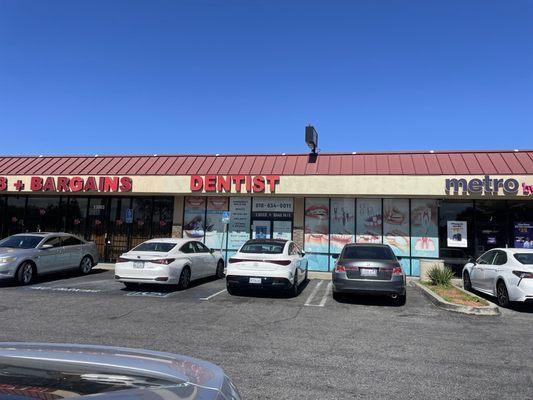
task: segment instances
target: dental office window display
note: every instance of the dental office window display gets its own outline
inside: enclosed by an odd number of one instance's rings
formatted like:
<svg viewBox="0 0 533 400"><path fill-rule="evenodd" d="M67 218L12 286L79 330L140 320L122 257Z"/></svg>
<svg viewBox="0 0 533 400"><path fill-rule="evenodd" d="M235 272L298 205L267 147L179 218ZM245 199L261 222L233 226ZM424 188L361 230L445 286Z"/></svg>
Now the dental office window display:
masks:
<svg viewBox="0 0 533 400"><path fill-rule="evenodd" d="M206 246L216 249L221 249L221 242L224 248L226 243L222 243L225 225L222 221L223 212L228 210L229 199L226 197L207 197L207 207L205 233L205 242Z"/></svg>
<svg viewBox="0 0 533 400"><path fill-rule="evenodd" d="M382 243L382 199L357 199L356 206L356 243Z"/></svg>
<svg viewBox="0 0 533 400"><path fill-rule="evenodd" d="M305 198L305 250L307 251L321 253L328 253L329 247L329 215L330 211L328 198Z"/></svg>
<svg viewBox="0 0 533 400"><path fill-rule="evenodd" d="M330 205L330 253L335 254L339 254L346 243L347 244L355 242L355 199L332 198Z"/></svg>
<svg viewBox="0 0 533 400"><path fill-rule="evenodd" d="M410 246L409 227L410 223L409 218L409 199L383 199L383 242L389 245L397 256L404 257L408 257L410 254Z"/></svg>
<svg viewBox="0 0 533 400"><path fill-rule="evenodd" d="M411 199L411 255L415 257L424 257L437 258L439 255L438 242L438 200Z"/></svg>
<svg viewBox="0 0 533 400"><path fill-rule="evenodd" d="M205 215L206 201L205 197L190 196L185 198L184 217L183 234L185 238L193 238L202 240L205 230L204 221Z"/></svg>
<svg viewBox="0 0 533 400"><path fill-rule="evenodd" d="M250 239L251 219L251 197L230 197L230 209L231 215L228 230L228 249L238 250L246 241Z"/></svg>

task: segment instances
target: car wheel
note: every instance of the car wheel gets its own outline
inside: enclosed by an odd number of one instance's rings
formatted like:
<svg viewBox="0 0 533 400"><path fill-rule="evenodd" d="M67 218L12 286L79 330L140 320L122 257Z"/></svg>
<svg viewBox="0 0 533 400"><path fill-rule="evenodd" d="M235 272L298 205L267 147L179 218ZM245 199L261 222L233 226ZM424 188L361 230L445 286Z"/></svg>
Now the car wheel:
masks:
<svg viewBox="0 0 533 400"><path fill-rule="evenodd" d="M292 296L297 297L299 293L298 275L298 271L296 270L295 272L293 285L292 286L290 290Z"/></svg>
<svg viewBox="0 0 533 400"><path fill-rule="evenodd" d="M80 264L79 269L81 273L85 275L90 273L91 269L92 269L93 265L92 259L88 256L84 256L81 261Z"/></svg>
<svg viewBox="0 0 533 400"><path fill-rule="evenodd" d="M402 306L406 304L406 296L405 294L403 295L398 295L398 296L395 301L397 305Z"/></svg>
<svg viewBox="0 0 533 400"><path fill-rule="evenodd" d="M216 272L216 276L219 280L220 279L224 278L224 262L221 260L219 260L217 265Z"/></svg>
<svg viewBox="0 0 533 400"><path fill-rule="evenodd" d="M189 268L190 267L184 267L181 272L178 284L178 288L181 290L187 289L188 288L190 284L191 272Z"/></svg>
<svg viewBox="0 0 533 400"><path fill-rule="evenodd" d="M231 295L236 295L240 294L240 290L236 287L227 285L226 287L227 293Z"/></svg>
<svg viewBox="0 0 533 400"><path fill-rule="evenodd" d="M343 300L343 295L340 293L336 292L332 292L332 296L335 301L339 301Z"/></svg>
<svg viewBox="0 0 533 400"><path fill-rule="evenodd" d="M472 291L472 286L469 274L466 270L463 275L463 288L468 291Z"/></svg>
<svg viewBox="0 0 533 400"><path fill-rule="evenodd" d="M505 284L502 280L497 283L497 300L498 304L502 307L508 307L510 302L508 292Z"/></svg>
<svg viewBox="0 0 533 400"><path fill-rule="evenodd" d="M18 283L22 285L29 285L32 281L34 277L34 269L33 265L29 262L23 262L19 267L17 271L16 278Z"/></svg>
<svg viewBox="0 0 533 400"><path fill-rule="evenodd" d="M137 283L131 282L123 282L124 285L126 289L130 290L137 289L139 285Z"/></svg>

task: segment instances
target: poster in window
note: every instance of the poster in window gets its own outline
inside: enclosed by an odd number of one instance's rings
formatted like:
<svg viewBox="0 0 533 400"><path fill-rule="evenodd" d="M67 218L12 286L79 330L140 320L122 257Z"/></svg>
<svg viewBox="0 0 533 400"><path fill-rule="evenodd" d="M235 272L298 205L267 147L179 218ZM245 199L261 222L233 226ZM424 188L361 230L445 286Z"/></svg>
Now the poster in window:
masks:
<svg viewBox="0 0 533 400"><path fill-rule="evenodd" d="M205 245L211 248L221 249L221 243L223 248L225 247L222 243L224 233L225 225L222 221L223 212L228 210L229 199L226 197L207 197L207 207L205 231Z"/></svg>
<svg viewBox="0 0 533 400"><path fill-rule="evenodd" d="M273 224L273 239L276 239L291 240L292 236L292 225L291 221L274 221Z"/></svg>
<svg viewBox="0 0 533 400"><path fill-rule="evenodd" d="M184 216L183 234L185 238L203 238L204 234L204 224L206 201L206 197L189 196L191 197L185 197Z"/></svg>
<svg viewBox="0 0 533 400"><path fill-rule="evenodd" d="M438 239L438 200L411 199L411 256L435 258L439 256Z"/></svg>
<svg viewBox="0 0 533 400"><path fill-rule="evenodd" d="M336 254L340 253L345 244L352 243L355 241L355 199L332 198L330 205L330 252Z"/></svg>
<svg viewBox="0 0 533 400"><path fill-rule="evenodd" d="M533 222L515 222L514 225L514 247L517 248L527 248L525 249L533 248Z"/></svg>
<svg viewBox="0 0 533 400"><path fill-rule="evenodd" d="M389 245L397 256L409 256L410 252L409 223L409 199L384 199L383 204L383 242Z"/></svg>
<svg viewBox="0 0 533 400"><path fill-rule="evenodd" d="M447 221L447 247L459 247L464 248L468 247L467 232L467 221Z"/></svg>
<svg viewBox="0 0 533 400"><path fill-rule="evenodd" d="M231 215L228 227L228 249L238 250L250 237L251 217L251 197L230 197L230 211Z"/></svg>
<svg viewBox="0 0 533 400"><path fill-rule="evenodd" d="M356 243L382 243L382 203L381 199L357 199L356 208Z"/></svg>
<svg viewBox="0 0 533 400"><path fill-rule="evenodd" d="M313 252L328 253L329 243L329 198L305 198L305 250Z"/></svg>

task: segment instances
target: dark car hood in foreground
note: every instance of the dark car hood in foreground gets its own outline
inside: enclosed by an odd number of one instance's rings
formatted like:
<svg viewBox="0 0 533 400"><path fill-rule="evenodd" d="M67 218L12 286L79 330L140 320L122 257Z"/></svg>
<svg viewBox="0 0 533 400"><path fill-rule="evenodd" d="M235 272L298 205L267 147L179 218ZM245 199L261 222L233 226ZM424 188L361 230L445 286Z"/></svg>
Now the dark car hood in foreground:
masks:
<svg viewBox="0 0 533 400"><path fill-rule="evenodd" d="M31 398L53 400L58 398L88 395L109 399L198 399L240 399L239 395L221 368L208 362L184 356L168 353L113 347L81 345L26 343L0 343L0 397L7 395Z"/></svg>

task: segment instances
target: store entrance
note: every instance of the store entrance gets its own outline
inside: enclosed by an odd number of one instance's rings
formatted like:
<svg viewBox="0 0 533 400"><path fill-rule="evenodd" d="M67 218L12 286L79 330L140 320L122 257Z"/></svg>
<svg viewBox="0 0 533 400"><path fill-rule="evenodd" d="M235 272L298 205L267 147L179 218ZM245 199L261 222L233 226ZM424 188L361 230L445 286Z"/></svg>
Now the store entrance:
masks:
<svg viewBox="0 0 533 400"><path fill-rule="evenodd" d="M292 240L293 207L293 198L272 198L258 197L253 199L251 220L252 234L253 239L266 238Z"/></svg>

